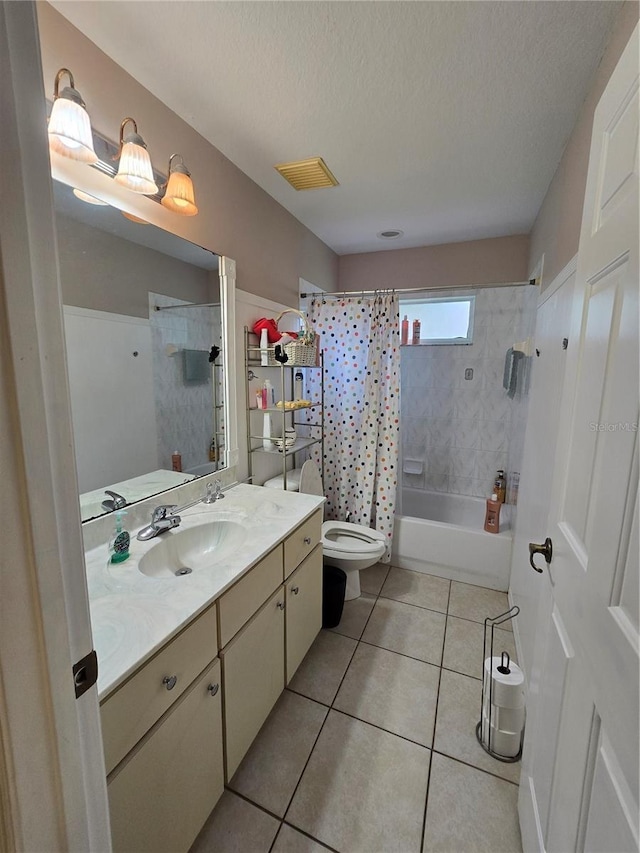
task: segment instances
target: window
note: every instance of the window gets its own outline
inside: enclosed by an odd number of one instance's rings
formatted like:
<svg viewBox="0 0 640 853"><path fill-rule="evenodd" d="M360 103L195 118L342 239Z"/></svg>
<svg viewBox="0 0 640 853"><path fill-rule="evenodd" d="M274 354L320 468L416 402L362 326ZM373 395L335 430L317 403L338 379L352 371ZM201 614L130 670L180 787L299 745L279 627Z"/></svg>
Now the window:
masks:
<svg viewBox="0 0 640 853"><path fill-rule="evenodd" d="M473 334L475 299L475 294L466 293L458 296L444 295L400 299L400 313L402 322L407 316L408 324L408 343L412 344L415 320L420 322L419 343L423 345L443 344L454 345L467 345L473 343Z"/></svg>

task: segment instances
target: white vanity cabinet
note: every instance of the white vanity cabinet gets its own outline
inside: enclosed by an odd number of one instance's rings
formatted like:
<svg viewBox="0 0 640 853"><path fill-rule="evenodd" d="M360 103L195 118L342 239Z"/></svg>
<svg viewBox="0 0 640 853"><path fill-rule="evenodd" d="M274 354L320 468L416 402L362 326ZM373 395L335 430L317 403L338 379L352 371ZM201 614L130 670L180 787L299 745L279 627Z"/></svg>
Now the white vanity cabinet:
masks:
<svg viewBox="0 0 640 853"><path fill-rule="evenodd" d="M108 779L108 788L113 850L117 853L174 853L188 850L223 792L222 724L220 680L220 662L216 659L212 666L200 676Z"/></svg>
<svg viewBox="0 0 640 853"><path fill-rule="evenodd" d="M225 779L230 780L283 690L304 657L322 625L322 547L320 543L322 513L320 508L292 531L211 604L100 703L114 852L119 853L176 853L188 850L222 793Z"/></svg>
<svg viewBox="0 0 640 853"><path fill-rule="evenodd" d="M217 620L215 607L209 607L102 703L101 712L113 846L114 853L162 853L188 849L223 791L222 719L220 662L217 658Z"/></svg>
<svg viewBox="0 0 640 853"><path fill-rule="evenodd" d="M217 620L216 607L212 606L199 616L117 689L101 702L101 723L106 769L108 775L179 697L217 654Z"/></svg>

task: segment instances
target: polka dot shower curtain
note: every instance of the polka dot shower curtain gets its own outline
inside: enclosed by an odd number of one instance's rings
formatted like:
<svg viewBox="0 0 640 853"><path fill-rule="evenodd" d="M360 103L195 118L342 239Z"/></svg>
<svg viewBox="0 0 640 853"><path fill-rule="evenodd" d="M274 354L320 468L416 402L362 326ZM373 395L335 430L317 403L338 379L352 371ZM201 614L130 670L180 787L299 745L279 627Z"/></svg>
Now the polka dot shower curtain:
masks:
<svg viewBox="0 0 640 853"><path fill-rule="evenodd" d="M397 484L399 428L399 383L400 367L398 298L395 293L383 292L370 297L328 298L315 297L310 304L309 318L315 331L320 334L320 346L324 349L325 397L324 491L328 501L325 518L344 520L349 512L351 522L375 528L387 536L387 563L390 558ZM315 461L318 465L320 450L317 444Z"/></svg>

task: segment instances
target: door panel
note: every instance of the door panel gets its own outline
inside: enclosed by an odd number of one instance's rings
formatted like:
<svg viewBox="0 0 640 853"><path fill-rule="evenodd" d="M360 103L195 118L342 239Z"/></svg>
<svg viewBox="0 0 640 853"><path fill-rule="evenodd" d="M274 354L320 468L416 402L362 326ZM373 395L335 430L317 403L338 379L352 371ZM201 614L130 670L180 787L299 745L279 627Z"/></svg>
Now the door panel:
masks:
<svg viewBox="0 0 640 853"><path fill-rule="evenodd" d="M540 704L545 713L539 715L537 738L539 748L534 759L537 798L540 822L545 836L549 817L554 764L565 687L569 665L574 656L559 615L557 611L551 613L547 630L547 648L543 668L545 678L541 685Z"/></svg>
<svg viewBox="0 0 640 853"><path fill-rule="evenodd" d="M638 849L639 671L637 521L633 519L637 500L637 447L639 367L638 360L638 158L637 150L638 26L595 112L579 253L566 382L560 409L560 435L547 532L553 542L553 559L544 577L545 591L541 599L554 613L547 630L542 610L536 690L530 694L531 718L537 721L523 760L531 797L521 796L523 849L622 851ZM555 749L544 743L556 727L558 732ZM537 811L540 827L535 833L531 812ZM569 659L562 676L562 653ZM629 607L637 608L630 619Z"/></svg>
<svg viewBox="0 0 640 853"><path fill-rule="evenodd" d="M616 851L616 853L634 853L637 849L637 838L634 838L634 818L631 811L634 807L634 800L626 788L625 777L616 759L606 734L602 734L598 747L590 801L589 813L585 833L584 850L599 853L606 850Z"/></svg>
<svg viewBox="0 0 640 853"><path fill-rule="evenodd" d="M519 645L519 659L529 687L534 663L534 643L538 603L545 580L530 569L527 546L530 541L541 542L546 536L549 508L549 485L553 478L561 399L567 354L563 346L563 339L568 337L571 314L571 303L575 279L575 262L561 273L544 294L536 315L535 348L531 376L531 394L528 412L527 426L511 567L510 596L512 603L519 606L521 611L515 622ZM549 612L545 610L545 619L548 620Z"/></svg>

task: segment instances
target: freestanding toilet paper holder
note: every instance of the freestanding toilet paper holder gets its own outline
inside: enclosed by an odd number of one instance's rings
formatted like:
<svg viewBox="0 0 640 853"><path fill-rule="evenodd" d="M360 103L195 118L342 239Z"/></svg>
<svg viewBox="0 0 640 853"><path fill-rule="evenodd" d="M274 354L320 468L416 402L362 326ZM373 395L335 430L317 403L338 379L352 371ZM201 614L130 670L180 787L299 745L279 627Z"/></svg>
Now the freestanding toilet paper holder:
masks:
<svg viewBox="0 0 640 853"><path fill-rule="evenodd" d="M492 734L494 725L493 712L493 681L490 671L488 680L485 675L485 662L488 656L493 662L494 652L494 637L495 627L510 621L519 614L520 610L519 606L515 605L507 611L498 616L485 618L484 623L482 678L482 694L480 714L480 719L476 727L476 736L483 749L494 758L505 763L514 763L520 760L522 753L522 744L523 728L521 732L519 749L516 755L508 757L497 753L492 746ZM486 703L488 705L489 711L487 722L487 744L483 738L483 719ZM505 651L499 671L509 673L509 656ZM486 702L487 680L488 682L488 703Z"/></svg>

